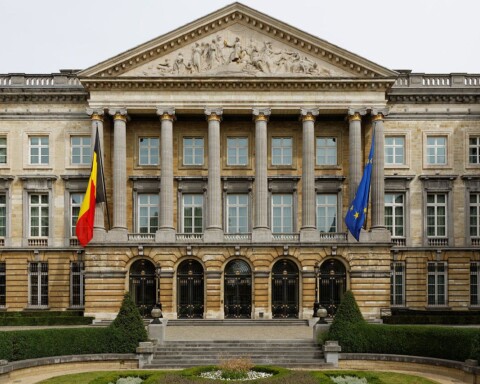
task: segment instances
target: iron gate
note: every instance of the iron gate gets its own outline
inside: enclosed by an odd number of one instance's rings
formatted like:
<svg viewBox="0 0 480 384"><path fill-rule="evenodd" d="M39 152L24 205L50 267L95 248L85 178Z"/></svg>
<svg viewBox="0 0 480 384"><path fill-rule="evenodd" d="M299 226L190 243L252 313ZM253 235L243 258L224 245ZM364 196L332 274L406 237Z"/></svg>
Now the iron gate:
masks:
<svg viewBox="0 0 480 384"><path fill-rule="evenodd" d="M334 316L346 289L346 271L344 266L339 260L331 259L326 261L321 265L319 278L320 282L320 299L319 301L320 305L327 309L328 316Z"/></svg>
<svg viewBox="0 0 480 384"><path fill-rule="evenodd" d="M275 318L298 318L299 306L298 307L299 285L299 275L297 266L291 260L281 260L276 263L272 269L272 316Z"/></svg>
<svg viewBox="0 0 480 384"><path fill-rule="evenodd" d="M239 260L233 260L225 267L224 282L224 304L225 318L251 318L252 304L252 281L251 270L249 266L245 261Z"/></svg>
<svg viewBox="0 0 480 384"><path fill-rule="evenodd" d="M204 273L202 265L197 260L189 259L180 264L177 271L177 283L178 295L177 314L178 318L203 318L204 312Z"/></svg>
<svg viewBox="0 0 480 384"><path fill-rule="evenodd" d="M150 316L151 311L156 303L157 283L155 273L155 266L149 261L144 258L133 263L130 269L129 287L131 296L143 317Z"/></svg>

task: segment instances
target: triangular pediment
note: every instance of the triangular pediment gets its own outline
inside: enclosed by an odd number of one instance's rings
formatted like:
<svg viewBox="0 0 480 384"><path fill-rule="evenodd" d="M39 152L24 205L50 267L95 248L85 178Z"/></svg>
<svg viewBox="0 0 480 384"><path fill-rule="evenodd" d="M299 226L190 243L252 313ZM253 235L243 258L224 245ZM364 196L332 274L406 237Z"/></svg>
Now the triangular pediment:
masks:
<svg viewBox="0 0 480 384"><path fill-rule="evenodd" d="M328 78L395 78L396 73L354 54L238 3L234 3L211 14L167 34L159 37L106 61L80 72L79 76L81 80L115 78L116 80L137 78L141 79L186 77L201 78L223 77Z"/></svg>

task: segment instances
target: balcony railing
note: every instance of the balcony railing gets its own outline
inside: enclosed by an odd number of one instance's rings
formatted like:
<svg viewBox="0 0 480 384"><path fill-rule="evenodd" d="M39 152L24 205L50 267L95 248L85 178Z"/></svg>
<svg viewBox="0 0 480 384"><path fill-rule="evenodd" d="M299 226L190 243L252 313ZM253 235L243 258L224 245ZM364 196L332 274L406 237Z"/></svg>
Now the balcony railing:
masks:
<svg viewBox="0 0 480 384"><path fill-rule="evenodd" d="M480 246L480 237L473 237L472 236L471 241L472 246Z"/></svg>
<svg viewBox="0 0 480 384"><path fill-rule="evenodd" d="M176 241L185 243L192 242L202 242L203 240L203 233L177 233L176 236Z"/></svg>
<svg viewBox="0 0 480 384"><path fill-rule="evenodd" d="M282 233L278 234L272 234L272 241L281 241L298 242L299 240L299 234L297 233Z"/></svg>
<svg viewBox="0 0 480 384"><path fill-rule="evenodd" d="M392 236L391 241L394 246L406 246L406 238L404 237L393 237Z"/></svg>
<svg viewBox="0 0 480 384"><path fill-rule="evenodd" d="M70 241L69 242L70 246L79 246L80 244L77 238L70 238Z"/></svg>
<svg viewBox="0 0 480 384"><path fill-rule="evenodd" d="M28 246L37 247L47 247L48 245L48 238L31 238L29 239L28 240Z"/></svg>
<svg viewBox="0 0 480 384"><path fill-rule="evenodd" d="M5 246L5 239L4 238L0 238L0 246Z"/></svg>
<svg viewBox="0 0 480 384"><path fill-rule="evenodd" d="M480 74L435 74L415 73L400 71L400 74L395 83L394 88L439 88L480 87Z"/></svg>
<svg viewBox="0 0 480 384"><path fill-rule="evenodd" d="M224 236L224 241L227 242L250 242L251 240L251 234L249 233L225 233Z"/></svg>
<svg viewBox="0 0 480 384"><path fill-rule="evenodd" d="M144 242L153 242L155 239L155 234L153 233L131 233L129 234L128 235L128 239L129 241Z"/></svg>
<svg viewBox="0 0 480 384"><path fill-rule="evenodd" d="M431 246L448 246L448 238L429 238L428 241L428 245Z"/></svg>
<svg viewBox="0 0 480 384"><path fill-rule="evenodd" d="M74 87L83 88L79 80L76 75L75 71L63 70L59 73L51 74L0 74L0 87L17 87L40 88L65 87Z"/></svg>
<svg viewBox="0 0 480 384"><path fill-rule="evenodd" d="M323 242L340 242L347 241L347 233L345 232L320 232L320 241Z"/></svg>

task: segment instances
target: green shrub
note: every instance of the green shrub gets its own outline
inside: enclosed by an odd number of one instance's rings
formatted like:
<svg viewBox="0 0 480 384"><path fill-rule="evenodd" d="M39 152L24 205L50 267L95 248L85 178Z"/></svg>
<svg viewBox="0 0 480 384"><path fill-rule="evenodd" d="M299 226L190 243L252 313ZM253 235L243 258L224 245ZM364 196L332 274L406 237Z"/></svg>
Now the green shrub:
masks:
<svg viewBox="0 0 480 384"><path fill-rule="evenodd" d="M125 293L120 310L116 318L108 328L113 332L113 346L114 352L121 353L134 353L140 341L146 341L148 337L143 320L138 310L129 293Z"/></svg>
<svg viewBox="0 0 480 384"><path fill-rule="evenodd" d="M480 332L477 332L472 341L471 351L470 354L470 358L475 360L480 361Z"/></svg>
<svg viewBox="0 0 480 384"><path fill-rule="evenodd" d="M156 383L158 378L162 375L162 373L156 372L134 371L124 371L120 372L110 372L89 382L89 384L101 384L116 383L118 379L122 378L133 377L138 377L145 381L141 384L150 383Z"/></svg>
<svg viewBox="0 0 480 384"><path fill-rule="evenodd" d="M0 313L0 326L34 326L69 325L87 325L92 323L93 317L83 317L83 311L20 311L18 312L6 312Z"/></svg>

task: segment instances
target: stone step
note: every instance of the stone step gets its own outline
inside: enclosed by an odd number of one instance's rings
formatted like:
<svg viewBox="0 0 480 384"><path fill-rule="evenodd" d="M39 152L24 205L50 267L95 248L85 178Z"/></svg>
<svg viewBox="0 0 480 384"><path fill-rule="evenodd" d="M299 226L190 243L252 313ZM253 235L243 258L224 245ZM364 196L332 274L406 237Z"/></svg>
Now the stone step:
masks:
<svg viewBox="0 0 480 384"><path fill-rule="evenodd" d="M270 365L279 366L287 368L295 368L316 369L325 368L330 369L334 369L334 365L330 363L325 363L323 359L313 360L297 361L291 362L283 361L277 361L263 360L253 361L254 364L259 365ZM214 360L208 361L196 361L195 360L188 362L178 362L174 364L170 363L162 363L150 364L144 368L151 369L180 369L206 365L217 365L218 361Z"/></svg>
<svg viewBox="0 0 480 384"><path fill-rule="evenodd" d="M173 319L168 321L168 326L308 326L309 324L308 320L294 319L223 319L219 320L213 319Z"/></svg>

